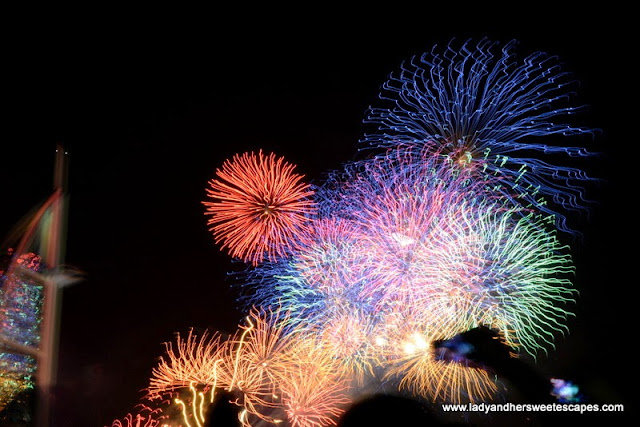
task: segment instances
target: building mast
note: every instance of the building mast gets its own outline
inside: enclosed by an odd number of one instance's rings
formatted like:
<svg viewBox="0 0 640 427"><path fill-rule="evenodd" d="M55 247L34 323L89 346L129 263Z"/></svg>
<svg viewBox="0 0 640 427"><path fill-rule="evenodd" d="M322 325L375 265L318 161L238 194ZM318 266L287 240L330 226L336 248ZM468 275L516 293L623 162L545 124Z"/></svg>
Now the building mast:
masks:
<svg viewBox="0 0 640 427"><path fill-rule="evenodd" d="M67 153L62 145L58 144L56 148L53 183L54 197L50 208L49 223L46 228L47 232L41 235L41 247L43 260L46 264L48 273L43 279L44 287L44 302L41 339L37 371L37 387L39 395L37 406L37 425L43 427L50 425L52 406L52 396L57 380L58 350L62 293L59 280L64 257L66 237L65 232L66 225L65 198L67 170Z"/></svg>
<svg viewBox="0 0 640 427"><path fill-rule="evenodd" d="M61 311L62 288L79 280L78 272L63 267L66 238L66 184L68 164L67 153L62 145L57 144L54 167L53 192L31 218L14 252L12 261L7 272L7 277L18 275L27 275L33 283L43 285L43 305L39 347L35 348L15 341L11 338L0 334L0 346L14 352L32 357L37 360L35 379L37 395L35 419L38 427L49 427L52 419L52 399L57 377L58 348ZM35 244L38 252L46 267L43 273L20 267L15 261L22 254L27 252Z"/></svg>

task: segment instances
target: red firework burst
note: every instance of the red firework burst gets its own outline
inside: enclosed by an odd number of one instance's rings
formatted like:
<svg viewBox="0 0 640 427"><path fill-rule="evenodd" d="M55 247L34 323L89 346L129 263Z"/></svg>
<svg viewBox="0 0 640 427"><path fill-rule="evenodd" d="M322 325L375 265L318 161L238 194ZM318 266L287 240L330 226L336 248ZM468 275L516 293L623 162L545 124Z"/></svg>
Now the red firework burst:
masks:
<svg viewBox="0 0 640 427"><path fill-rule="evenodd" d="M214 236L216 244L222 243L221 249L226 249L230 255L256 265L265 259L273 260L285 254L297 245L298 236L307 229L309 216L315 212L315 206L310 197L314 194L309 185L301 182L303 175L294 173L295 166L272 153L266 156L260 150L257 154L253 152L235 156L230 160L225 161L221 169L216 170L217 179L209 180L210 188L206 190L209 197L215 200L202 203L207 207L205 215L211 215L208 224Z"/></svg>

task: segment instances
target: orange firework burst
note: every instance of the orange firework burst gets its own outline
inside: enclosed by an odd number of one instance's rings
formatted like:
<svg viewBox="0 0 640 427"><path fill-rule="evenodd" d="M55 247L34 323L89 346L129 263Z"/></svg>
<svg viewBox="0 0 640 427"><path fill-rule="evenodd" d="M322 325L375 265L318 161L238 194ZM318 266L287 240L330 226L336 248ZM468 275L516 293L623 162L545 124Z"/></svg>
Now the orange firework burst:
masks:
<svg viewBox="0 0 640 427"><path fill-rule="evenodd" d="M461 363L437 360L431 347L432 342L426 334L413 333L403 344L405 354L401 363L388 371L388 375L401 375L400 387L407 388L416 395L431 399L457 403L464 401L474 402L487 400L491 398L497 390L495 383L491 380L487 371L481 368L472 366L466 366Z"/></svg>
<svg viewBox="0 0 640 427"><path fill-rule="evenodd" d="M211 400L213 400L213 394L217 385L218 377L225 377L220 371L220 365L222 361L224 345L221 341L220 335L216 333L210 336L205 332L200 339L190 331L186 339L182 339L177 333L177 347L175 352L171 343L166 343L166 357L161 357L159 363L152 371L152 375L147 392L149 399L159 398L166 393L170 393L178 389L189 387L194 383L210 387L212 391Z"/></svg>
<svg viewBox="0 0 640 427"><path fill-rule="evenodd" d="M222 363L222 372L231 373L230 377L226 377L222 379L230 391L238 390L242 393L243 419L253 416L268 422L280 422L273 415L281 405L278 384L288 362L287 355L294 344L293 336L286 333L287 316L277 312L266 311L253 308L247 318L247 325L239 327L244 331L235 335L229 342L226 355Z"/></svg>
<svg viewBox="0 0 640 427"><path fill-rule="evenodd" d="M291 427L318 427L330 425L336 425L336 420L343 414L345 406L351 402L348 393L350 389L350 378L343 376L338 366L339 362L334 357L333 352L313 338L299 338L296 343L296 347L288 355L290 359L286 369L280 379L283 396L282 402Z"/></svg>
<svg viewBox="0 0 640 427"><path fill-rule="evenodd" d="M264 259L272 260L287 253L291 249L297 246L296 241L299 235L308 228L308 216L315 212L315 205L309 198L314 194L309 185L301 182L303 176L294 173L295 166L272 153L265 157L261 150L256 154L252 152L234 156L232 160L228 160L216 172L218 179L208 181L212 189L207 189L208 196L215 201L202 203L207 207L205 215L212 215L208 222L217 244L222 242L222 249L227 249L230 255L256 265Z"/></svg>

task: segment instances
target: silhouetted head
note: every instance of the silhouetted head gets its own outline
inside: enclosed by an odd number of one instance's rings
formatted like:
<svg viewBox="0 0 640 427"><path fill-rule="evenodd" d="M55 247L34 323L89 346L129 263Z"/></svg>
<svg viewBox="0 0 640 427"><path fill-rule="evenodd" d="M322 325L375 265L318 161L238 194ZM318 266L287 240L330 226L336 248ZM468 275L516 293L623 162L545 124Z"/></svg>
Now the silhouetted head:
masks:
<svg viewBox="0 0 640 427"><path fill-rule="evenodd" d="M398 396L382 395L375 395L358 402L357 402L348 409L339 421L338 427L358 427L362 426L371 427L416 426L438 425L438 421L428 410L415 400Z"/></svg>
<svg viewBox="0 0 640 427"><path fill-rule="evenodd" d="M239 412L239 407L232 402L237 398L233 393L222 390L216 392L215 400L208 409L206 418L205 427L232 427L241 426L238 418Z"/></svg>

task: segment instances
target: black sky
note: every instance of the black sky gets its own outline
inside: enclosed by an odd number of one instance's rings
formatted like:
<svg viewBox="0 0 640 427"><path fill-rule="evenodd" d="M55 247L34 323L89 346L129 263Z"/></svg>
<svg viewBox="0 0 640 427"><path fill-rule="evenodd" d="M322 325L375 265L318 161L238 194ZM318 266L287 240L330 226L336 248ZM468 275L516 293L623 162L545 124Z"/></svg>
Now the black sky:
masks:
<svg viewBox="0 0 640 427"><path fill-rule="evenodd" d="M235 268L229 257L219 251L208 232L201 202L205 197L205 186L223 160L237 153L260 148L283 155L312 181L321 182L324 173L354 158L365 112L389 73L396 70L402 60L450 40L487 37L504 42L517 38L522 55L539 50L557 54L581 83L579 100L590 106L582 119L591 127L603 129L594 140L566 141L603 153L584 169L605 182L590 193L598 200L590 218L581 223L586 239L572 248L577 270L575 282L581 293L576 319L571 321L571 334L558 340L558 351L541 360L542 365L580 382L613 404L623 399L626 374L633 278L628 260L634 243L631 200L626 172L633 169L633 122L625 121L629 93L627 40L613 13L548 10L534 15L490 18L471 13L463 19L422 18L407 11L389 16L382 13L341 20L248 22L219 16L208 20L137 20L99 24L90 20L62 25L31 23L10 38L3 59L4 124L0 170L0 236L4 235L26 212L50 194L55 142L63 142L70 152L70 205L66 262L86 272L86 281L64 290L59 375L61 410L70 426L104 425L132 410L166 341L191 327L233 332L244 313L238 309L227 273Z"/></svg>

